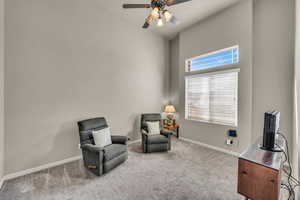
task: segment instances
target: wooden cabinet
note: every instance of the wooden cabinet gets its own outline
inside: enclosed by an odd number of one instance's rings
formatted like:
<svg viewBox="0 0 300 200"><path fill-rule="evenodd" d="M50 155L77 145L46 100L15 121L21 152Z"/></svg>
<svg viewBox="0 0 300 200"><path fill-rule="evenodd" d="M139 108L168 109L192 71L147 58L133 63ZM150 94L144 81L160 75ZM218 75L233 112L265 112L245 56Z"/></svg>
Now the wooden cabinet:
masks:
<svg viewBox="0 0 300 200"><path fill-rule="evenodd" d="M239 159L238 180L238 192L248 198L255 200L275 200L279 199L280 181L280 176L279 171L248 161L247 160Z"/></svg>
<svg viewBox="0 0 300 200"><path fill-rule="evenodd" d="M252 145L247 149L239 156L238 165L238 193L239 193L249 199L254 200L278 200L280 197L281 175L283 156L283 152L273 152L264 150L260 148L261 138L257 142ZM283 141L276 140L276 143L283 148Z"/></svg>

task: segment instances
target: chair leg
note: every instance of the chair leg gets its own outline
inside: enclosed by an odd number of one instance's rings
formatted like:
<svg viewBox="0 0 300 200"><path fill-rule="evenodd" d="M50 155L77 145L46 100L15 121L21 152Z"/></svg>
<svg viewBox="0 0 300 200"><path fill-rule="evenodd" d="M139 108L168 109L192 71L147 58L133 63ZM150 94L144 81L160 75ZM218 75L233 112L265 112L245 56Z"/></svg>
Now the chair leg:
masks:
<svg viewBox="0 0 300 200"><path fill-rule="evenodd" d="M143 143L143 151L144 153L148 153L147 146L147 144Z"/></svg>

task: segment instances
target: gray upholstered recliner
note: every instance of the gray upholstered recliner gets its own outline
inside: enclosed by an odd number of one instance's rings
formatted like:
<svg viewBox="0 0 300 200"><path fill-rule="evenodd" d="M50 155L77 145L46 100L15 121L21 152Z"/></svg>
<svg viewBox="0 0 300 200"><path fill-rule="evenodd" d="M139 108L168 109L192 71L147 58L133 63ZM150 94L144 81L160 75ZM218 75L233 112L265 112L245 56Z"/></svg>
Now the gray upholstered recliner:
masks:
<svg viewBox="0 0 300 200"><path fill-rule="evenodd" d="M154 113L156 114L142 114L141 119L141 124L142 144L143 152L145 153L156 152L167 151L171 150L171 138L172 132L168 131L162 129L161 120L161 116L162 115ZM149 135L148 133L148 129L147 122L153 122L156 121L160 122L160 135Z"/></svg>
<svg viewBox="0 0 300 200"><path fill-rule="evenodd" d="M128 138L125 136L111 136L112 140L112 144L102 148L95 145L92 133L93 130L100 130L108 127L107 123L104 117L98 118L90 119L78 122L80 139L81 147L83 156L84 164L88 169L96 175L99 176L111 170L120 164L127 160L128 156L127 144Z"/></svg>

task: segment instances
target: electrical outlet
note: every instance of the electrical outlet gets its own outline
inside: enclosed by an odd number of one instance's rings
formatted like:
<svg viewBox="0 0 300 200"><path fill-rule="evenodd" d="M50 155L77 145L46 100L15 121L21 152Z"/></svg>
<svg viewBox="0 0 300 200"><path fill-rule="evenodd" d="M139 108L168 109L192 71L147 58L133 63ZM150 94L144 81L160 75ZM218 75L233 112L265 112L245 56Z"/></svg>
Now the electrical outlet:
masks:
<svg viewBox="0 0 300 200"><path fill-rule="evenodd" d="M233 140L231 139L227 139L226 142L227 145L232 145L233 144Z"/></svg>
<svg viewBox="0 0 300 200"><path fill-rule="evenodd" d="M227 138L225 142L227 144L225 145L232 146L238 147L238 140L234 138Z"/></svg>
<svg viewBox="0 0 300 200"><path fill-rule="evenodd" d="M237 138L232 139L233 143L232 141L232 146L238 147L239 146L239 142Z"/></svg>

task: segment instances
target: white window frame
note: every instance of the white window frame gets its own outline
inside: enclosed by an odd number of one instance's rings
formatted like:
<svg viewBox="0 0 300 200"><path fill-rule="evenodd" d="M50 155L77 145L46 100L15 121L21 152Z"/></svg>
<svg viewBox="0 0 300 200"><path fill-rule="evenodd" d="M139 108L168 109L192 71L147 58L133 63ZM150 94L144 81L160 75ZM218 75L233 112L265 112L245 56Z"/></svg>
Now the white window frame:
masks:
<svg viewBox="0 0 300 200"><path fill-rule="evenodd" d="M236 118L235 123L234 125L230 125L225 123L209 121L210 120L200 120L190 119L188 118L187 109L186 110L187 105L186 105L188 101L187 100L187 79L191 77L197 77L213 75L218 74L230 73L234 72L239 73L241 69L237 68L236 69L232 69L216 71L215 72L203 73L193 75L189 75L185 76L185 105L184 103L185 109L185 120L194 121L205 123L222 125L227 126L234 127L238 127L238 118L239 118L238 113L239 97L238 99L239 74L238 74L237 78L236 87L236 91L235 97L236 95L236 106L235 104Z"/></svg>
<svg viewBox="0 0 300 200"><path fill-rule="evenodd" d="M197 72L205 70L209 70L219 68L225 66L238 64L240 61L239 45L236 45L226 48L211 52L204 54L203 54L199 56L192 57L188 59L186 59L185 64L185 72ZM224 51L231 49L235 49L236 48L237 50L237 61L236 63L226 64L218 66L206 68L204 69L202 69L191 71L188 70L189 62L193 59L199 58L207 56Z"/></svg>

